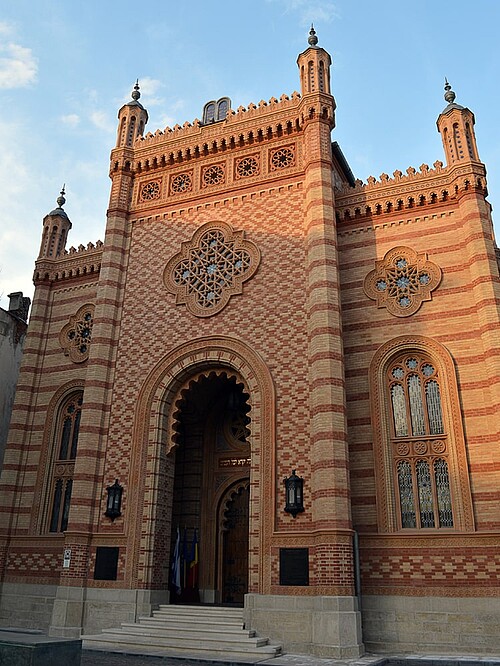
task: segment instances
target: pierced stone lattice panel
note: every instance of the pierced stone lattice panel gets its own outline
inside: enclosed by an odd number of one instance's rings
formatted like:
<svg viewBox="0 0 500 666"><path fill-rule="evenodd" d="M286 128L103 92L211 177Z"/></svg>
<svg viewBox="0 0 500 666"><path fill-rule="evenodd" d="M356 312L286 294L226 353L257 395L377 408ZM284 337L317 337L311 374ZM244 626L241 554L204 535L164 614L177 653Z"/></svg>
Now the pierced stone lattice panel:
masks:
<svg viewBox="0 0 500 666"><path fill-rule="evenodd" d="M295 148L294 144L289 146L281 147L270 151L269 159L270 163L270 170L275 171L284 169L295 166Z"/></svg>
<svg viewBox="0 0 500 666"><path fill-rule="evenodd" d="M170 194L178 194L192 191L193 187L193 183L192 172L184 172L172 176L170 182Z"/></svg>
<svg viewBox="0 0 500 666"><path fill-rule="evenodd" d="M94 314L94 305L88 304L81 307L75 315L71 316L69 321L62 329L59 336L59 341L63 350L65 355L70 357L73 362L78 363L85 361L88 357L92 335L93 320Z"/></svg>
<svg viewBox="0 0 500 666"><path fill-rule="evenodd" d="M214 185L219 185L225 182L225 169L224 165L219 164L215 164L204 168L202 172L202 187L208 187Z"/></svg>
<svg viewBox="0 0 500 666"><path fill-rule="evenodd" d="M235 179L245 178L259 175L260 171L259 156L257 155L253 155L240 158L235 160L235 168L234 172L235 176Z"/></svg>
<svg viewBox="0 0 500 666"><path fill-rule="evenodd" d="M140 189L139 202L145 202L153 200L160 198L161 190L161 180L154 180L145 183L141 185Z"/></svg>
<svg viewBox="0 0 500 666"><path fill-rule="evenodd" d="M211 316L222 310L233 295L242 293L244 282L252 277L260 263L260 252L255 244L244 239L244 231L234 231L229 224L221 222L209 222L196 231L191 241L181 243L181 250L170 259L164 271L164 281L168 290L176 296L176 304L185 303L189 311L196 316L201 317Z"/></svg>
<svg viewBox="0 0 500 666"><path fill-rule="evenodd" d="M364 291L369 298L377 301L378 308L385 307L393 315L399 317L409 316L418 311L424 301L432 300L431 292L439 285L442 275L441 269L434 263L428 260L426 253L418 253L408 247L401 246L392 249L382 259L375 262L376 268L367 275L364 282Z"/></svg>

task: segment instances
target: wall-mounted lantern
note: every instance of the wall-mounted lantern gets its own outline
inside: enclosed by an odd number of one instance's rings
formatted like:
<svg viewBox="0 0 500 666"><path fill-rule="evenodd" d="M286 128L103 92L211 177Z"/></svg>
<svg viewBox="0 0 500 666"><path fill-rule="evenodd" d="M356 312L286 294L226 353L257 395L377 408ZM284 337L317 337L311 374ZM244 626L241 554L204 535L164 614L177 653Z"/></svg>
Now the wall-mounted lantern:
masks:
<svg viewBox="0 0 500 666"><path fill-rule="evenodd" d="M303 478L297 476L295 470L292 470L292 473L290 477L284 479L285 490L286 494L286 500L285 511L291 514L295 518L297 514L304 511L303 500Z"/></svg>
<svg viewBox="0 0 500 666"><path fill-rule="evenodd" d="M119 483L117 478L114 484L106 488L108 494L105 515L113 520L121 515L121 503L123 491L123 487Z"/></svg>

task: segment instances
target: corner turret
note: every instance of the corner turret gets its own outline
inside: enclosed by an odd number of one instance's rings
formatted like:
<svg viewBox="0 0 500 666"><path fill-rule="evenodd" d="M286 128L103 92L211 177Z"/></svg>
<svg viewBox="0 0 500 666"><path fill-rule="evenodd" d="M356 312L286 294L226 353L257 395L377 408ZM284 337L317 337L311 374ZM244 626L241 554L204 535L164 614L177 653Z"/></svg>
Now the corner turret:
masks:
<svg viewBox="0 0 500 666"><path fill-rule="evenodd" d="M474 114L467 108L455 103L456 96L446 78L445 81L445 100L448 104L439 116L437 120L437 126L442 138L446 159L447 166L461 164L467 161L480 162L479 158L474 130L474 125L475 121Z"/></svg>
<svg viewBox="0 0 500 666"><path fill-rule="evenodd" d="M309 47L298 56L297 62L300 71L301 87L301 92L302 96L312 93L323 92L321 93L331 94L330 85L330 67L332 63L330 55L323 49L317 46L318 40L314 26L311 26L308 39Z"/></svg>
<svg viewBox="0 0 500 666"><path fill-rule="evenodd" d="M63 207L66 201L64 196L65 192L64 184L57 201L58 207L51 211L43 220L43 227L42 240L38 259L47 258L54 259L64 254L66 247L66 242L68 233L72 226L71 222Z"/></svg>
<svg viewBox="0 0 500 666"><path fill-rule="evenodd" d="M117 148L132 147L135 139L139 136L143 135L145 126L148 120L148 114L146 110L139 101L140 97L139 83L138 79L131 94L132 100L126 104L119 110L118 115L119 121L116 146Z"/></svg>

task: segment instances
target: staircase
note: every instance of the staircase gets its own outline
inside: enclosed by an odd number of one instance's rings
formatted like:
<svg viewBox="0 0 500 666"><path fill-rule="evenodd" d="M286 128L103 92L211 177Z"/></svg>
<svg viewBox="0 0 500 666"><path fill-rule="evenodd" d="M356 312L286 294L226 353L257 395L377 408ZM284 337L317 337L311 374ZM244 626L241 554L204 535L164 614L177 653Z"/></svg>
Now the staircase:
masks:
<svg viewBox="0 0 500 666"><path fill-rule="evenodd" d="M82 636L84 649L158 656L163 655L210 660L254 663L278 656L281 652L281 645L269 645L269 638L256 637L255 631L243 629L243 609L199 606L161 605L159 610L154 611L152 617L141 617L137 623L122 623L120 628L104 629L100 635Z"/></svg>

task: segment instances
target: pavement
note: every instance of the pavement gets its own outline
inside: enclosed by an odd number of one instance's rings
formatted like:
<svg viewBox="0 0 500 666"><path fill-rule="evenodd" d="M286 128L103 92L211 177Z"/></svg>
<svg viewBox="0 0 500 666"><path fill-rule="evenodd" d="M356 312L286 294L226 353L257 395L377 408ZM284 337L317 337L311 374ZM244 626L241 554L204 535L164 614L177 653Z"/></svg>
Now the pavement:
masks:
<svg viewBox="0 0 500 666"><path fill-rule="evenodd" d="M500 666L500 655L487 656L483 655L454 656L440 655L377 655L367 654L357 659L343 660L302 655L285 654L275 658L258 661L247 662L237 661L218 661L156 655L140 655L136 654L82 650L81 666L246 666L250 663L262 666L385 666L445 666Z"/></svg>

